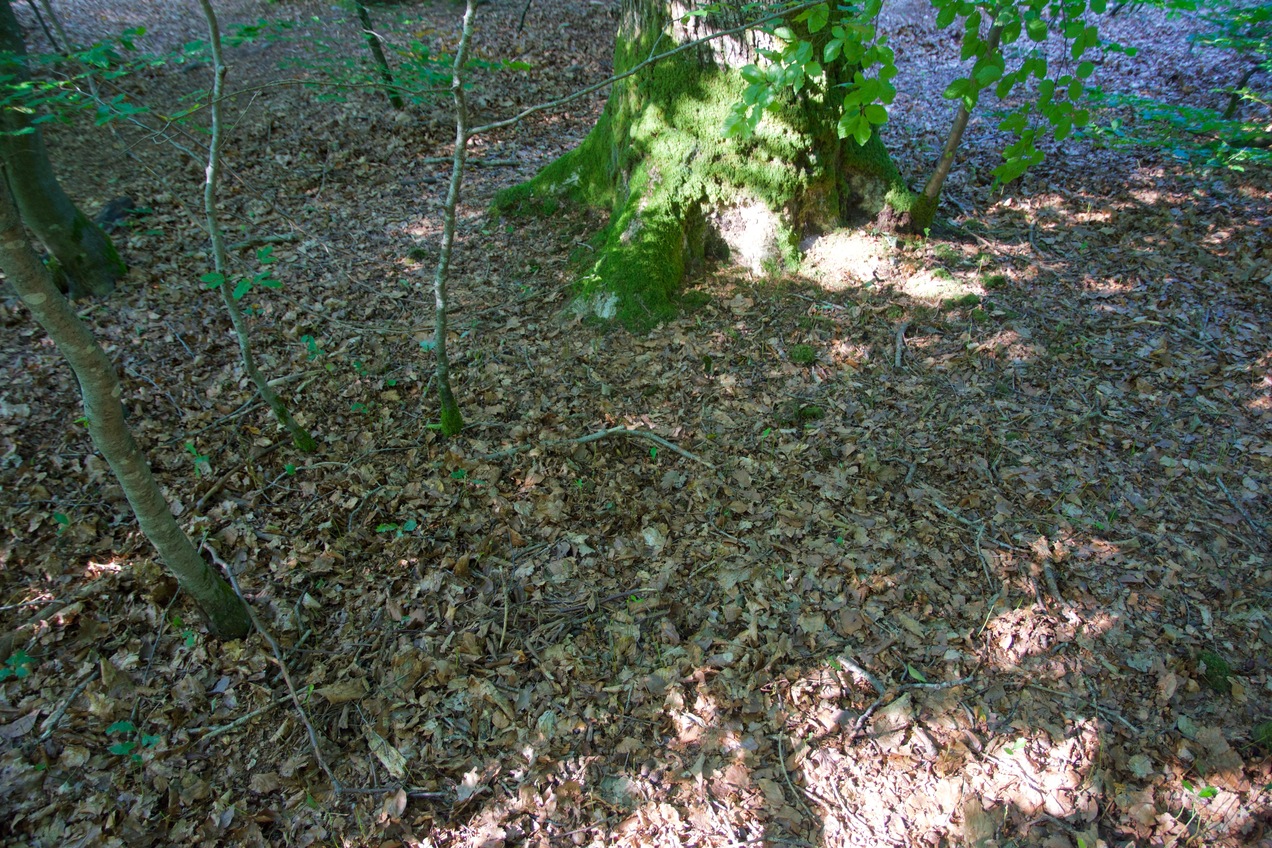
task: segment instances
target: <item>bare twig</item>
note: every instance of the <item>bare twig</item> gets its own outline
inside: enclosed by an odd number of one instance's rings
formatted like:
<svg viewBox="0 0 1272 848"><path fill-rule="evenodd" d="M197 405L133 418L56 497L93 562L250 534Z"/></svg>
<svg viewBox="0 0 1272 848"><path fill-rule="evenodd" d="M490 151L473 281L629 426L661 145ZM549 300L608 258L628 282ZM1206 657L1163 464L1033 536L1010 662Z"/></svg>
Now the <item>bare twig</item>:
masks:
<svg viewBox="0 0 1272 848"><path fill-rule="evenodd" d="M907 470L906 476L904 477L903 484L909 486L916 472L916 464L900 457L889 457L882 460L884 462L894 462L906 466Z"/></svg>
<svg viewBox="0 0 1272 848"><path fill-rule="evenodd" d="M222 567L236 594L243 603L255 629L269 644L287 687L290 698L297 713L307 732L310 744L317 762L328 778L336 795L342 794L342 787L322 754L317 731L310 720L297 692L284 659L280 645L265 628L240 588L233 570L208 543L204 542L203 547L208 551L214 562Z"/></svg>
<svg viewBox="0 0 1272 848"><path fill-rule="evenodd" d="M43 731L37 739L37 743L42 743L49 739L58 726L70 705L84 690L94 677L91 671L77 684L70 694L49 717L42 724Z"/></svg>
<svg viewBox="0 0 1272 848"><path fill-rule="evenodd" d="M533 444L524 444L483 456L481 461L489 461L509 457L536 447L550 447L571 444L582 444L617 435L624 435L647 439L684 457L710 468L716 468L713 464L692 453L685 450L652 432L644 429L631 429L620 426L611 428L573 439L555 440Z"/></svg>
<svg viewBox="0 0 1272 848"><path fill-rule="evenodd" d="M1128 721L1115 711L1104 707L1097 703L1093 703L1094 708L1102 715L1121 724L1137 736L1141 736L1144 732ZM1032 683L1023 683L1025 687L1033 689L1050 694L1082 701L1086 700L1081 696L1071 692L1066 692L1045 687Z"/></svg>
<svg viewBox="0 0 1272 848"><path fill-rule="evenodd" d="M1238 502L1225 484L1221 477L1216 474L1216 482L1227 498L1229 502L1256 533L1260 536L1266 539L1268 536L1268 532L1265 527L1255 521Z"/></svg>
<svg viewBox="0 0 1272 848"><path fill-rule="evenodd" d="M263 235L227 245L226 250L232 252L251 247L293 242L298 240L300 234L294 233L286 233L277 235Z"/></svg>
<svg viewBox="0 0 1272 848"><path fill-rule="evenodd" d="M910 322L906 321L901 324L897 330L895 336L894 363L894 367L899 370L902 366L903 358L903 353L905 349L905 334L909 326Z"/></svg>
<svg viewBox="0 0 1272 848"><path fill-rule="evenodd" d="M253 719L270 711L279 705L289 700L289 696L282 696L264 706L242 716L227 724L195 728L191 728L188 732L192 734L202 734L204 741L238 728L244 725Z"/></svg>
<svg viewBox="0 0 1272 848"><path fill-rule="evenodd" d="M275 442L258 452L249 454L244 460L241 466L237 465L232 469L222 474L204 494L200 497L195 506L196 512L201 512L205 504L221 490L233 474L237 474L241 467L246 467L250 464L266 456L281 447L282 442Z"/></svg>
<svg viewBox="0 0 1272 848"><path fill-rule="evenodd" d="M1055 574L1050 562L1044 560L1042 567L1047 587L1053 598L1060 606L1063 609L1068 610L1072 608L1070 603L1061 595Z"/></svg>
<svg viewBox="0 0 1272 848"><path fill-rule="evenodd" d="M839 664L866 680L875 690L877 694L882 696L887 691L875 676L854 661L844 656L839 656L835 658Z"/></svg>
<svg viewBox="0 0 1272 848"><path fill-rule="evenodd" d="M956 680L937 683L920 683L904 684L897 687L893 692L900 693L915 690L942 690L964 685L972 681L974 677L968 676ZM855 722L849 736L850 740L857 738L861 733L865 724L887 698L889 693L882 693L859 717Z"/></svg>
<svg viewBox="0 0 1272 848"><path fill-rule="evenodd" d="M390 786L392 787L347 787L342 790L344 794L381 795L397 792L400 787ZM415 789L405 789L407 797L415 799L447 799L452 797L453 793L442 791Z"/></svg>
<svg viewBox="0 0 1272 848"><path fill-rule="evenodd" d="M810 819L816 821L816 817L812 810L808 805L801 792L797 790L791 778L785 763L785 759L784 748L780 734L775 737L778 747L779 757L779 761L785 781L791 792L798 801L808 815Z"/></svg>

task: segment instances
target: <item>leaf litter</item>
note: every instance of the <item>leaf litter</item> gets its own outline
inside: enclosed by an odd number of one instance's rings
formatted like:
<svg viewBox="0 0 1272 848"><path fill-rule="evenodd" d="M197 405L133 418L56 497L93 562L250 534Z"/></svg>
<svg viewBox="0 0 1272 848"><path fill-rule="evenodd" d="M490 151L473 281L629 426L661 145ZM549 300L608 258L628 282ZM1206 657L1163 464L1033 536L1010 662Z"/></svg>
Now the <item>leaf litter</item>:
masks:
<svg viewBox="0 0 1272 848"><path fill-rule="evenodd" d="M286 234L274 273L287 287L252 304L258 345L304 424L325 440L317 457L293 456L240 376L223 316L199 290L205 248L196 217L199 171L122 130L116 148L50 126L53 152L75 197L95 198L113 179L150 210L121 240L133 270L119 295L83 310L125 377L129 416L181 521L232 567L304 699L301 719L266 640L211 644L135 529L121 493L84 438L70 375L14 302L2 304L8 381L0 401L6 679L0 682L0 778L12 844L580 845L1255 844L1267 839L1270 764L1254 733L1269 703L1269 226L1267 174L1191 175L1147 150L1137 158L1072 143L1002 195L979 179L996 163L990 122L974 122L947 208L952 226L925 242L852 234L860 259L827 236L800 273L767 280L722 267L693 282L684 315L643 337L586 326L567 312L570 282L601 221L586 212L495 222L484 211L491 195L579 141L601 110L600 96L472 144L471 171L454 269L454 376L470 428L449 442L432 431L427 280L450 136L444 108L396 120L371 91L334 103L288 87L238 105L227 212L248 237ZM518 37L522 3L482 6L482 55L525 59L532 71L481 78L473 102L491 119L605 76L616 17L608 4L535 2ZM1139 12L1113 20L1125 40L1160 46L1148 62L1113 68L1130 85L1171 97L1172 62L1190 62L1179 26ZM949 116L929 103L929 82L899 94L892 139L904 172L922 173ZM938 80L954 72L922 20L898 12L891 31ZM270 80L289 45L266 43L229 52L239 83ZM444 5L405 8L440 51L453 44L459 15ZM190 38L177 5L144 11L157 39ZM146 97L172 96L202 83L153 70ZM296 3L277 11L335 30L328 7ZM619 427L653 433L701 462L645 438L588 437ZM337 796L307 741L306 719L343 792Z"/></svg>

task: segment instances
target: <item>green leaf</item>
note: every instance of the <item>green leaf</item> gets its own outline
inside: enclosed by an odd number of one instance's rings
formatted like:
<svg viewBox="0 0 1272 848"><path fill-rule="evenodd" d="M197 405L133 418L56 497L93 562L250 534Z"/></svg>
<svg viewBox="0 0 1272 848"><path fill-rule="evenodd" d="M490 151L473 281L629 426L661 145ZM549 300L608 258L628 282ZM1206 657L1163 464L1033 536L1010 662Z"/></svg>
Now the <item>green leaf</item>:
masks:
<svg viewBox="0 0 1272 848"><path fill-rule="evenodd" d="M133 733L137 729L131 721L123 720L115 722L108 726L105 732L108 734L125 733Z"/></svg>
<svg viewBox="0 0 1272 848"><path fill-rule="evenodd" d="M131 753L137 746L136 741L122 741L109 746L107 750L111 753L120 756L125 756Z"/></svg>
<svg viewBox="0 0 1272 848"><path fill-rule="evenodd" d="M817 33L826 26L829 20L829 9L828 5L823 4L814 7L806 11L801 17L806 23L810 33Z"/></svg>
<svg viewBox="0 0 1272 848"><path fill-rule="evenodd" d="M936 24L939 29L943 29L949 26L954 20L957 13L957 8L953 3L940 9L936 19Z"/></svg>
<svg viewBox="0 0 1272 848"><path fill-rule="evenodd" d="M1041 42L1046 40L1048 32L1048 27L1046 21L1036 18L1029 20L1026 24L1026 34L1033 42Z"/></svg>
<svg viewBox="0 0 1272 848"><path fill-rule="evenodd" d="M907 674L914 679L922 683L927 683L928 681L926 677L917 669L913 666L907 663L906 668Z"/></svg>
<svg viewBox="0 0 1272 848"><path fill-rule="evenodd" d="M969 79L961 78L952 82L942 94L943 98L952 100L957 99L965 95L968 91L970 87Z"/></svg>
<svg viewBox="0 0 1272 848"><path fill-rule="evenodd" d="M995 64L989 64L981 67L975 71L974 76L978 87L986 87L1000 78L1002 74L1002 68Z"/></svg>
<svg viewBox="0 0 1272 848"><path fill-rule="evenodd" d="M236 301L241 300L251 289L251 282L246 279L241 279L235 286L232 292L232 298Z"/></svg>
<svg viewBox="0 0 1272 848"><path fill-rule="evenodd" d="M214 272L210 272L200 277L200 281L205 284L206 289L213 289L219 287L225 280L224 275Z"/></svg>
<svg viewBox="0 0 1272 848"><path fill-rule="evenodd" d="M887 122L888 118L887 110L882 106L878 104L870 104L864 108L863 113L864 117L872 124L881 125Z"/></svg>
<svg viewBox="0 0 1272 848"><path fill-rule="evenodd" d="M775 37L788 42L796 41L796 37L793 31L787 26L778 26L771 32Z"/></svg>
<svg viewBox="0 0 1272 848"><path fill-rule="evenodd" d="M1212 786L1208 786L1197 792L1198 797L1203 798L1214 798L1217 794L1217 789Z"/></svg>
<svg viewBox="0 0 1272 848"><path fill-rule="evenodd" d="M872 133L871 125L868 121L859 119L857 126L854 132L854 137L859 145L864 146L868 141Z"/></svg>
<svg viewBox="0 0 1272 848"><path fill-rule="evenodd" d="M1095 64L1090 61L1083 61L1077 66L1076 75L1079 79L1086 79L1091 76L1095 69Z"/></svg>

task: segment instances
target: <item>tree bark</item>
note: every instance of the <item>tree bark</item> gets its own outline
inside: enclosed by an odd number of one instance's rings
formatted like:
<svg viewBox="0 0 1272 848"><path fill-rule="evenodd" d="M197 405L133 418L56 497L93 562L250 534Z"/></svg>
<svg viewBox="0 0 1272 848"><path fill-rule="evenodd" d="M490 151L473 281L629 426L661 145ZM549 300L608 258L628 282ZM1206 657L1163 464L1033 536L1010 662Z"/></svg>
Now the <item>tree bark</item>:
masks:
<svg viewBox="0 0 1272 848"><path fill-rule="evenodd" d="M52 266L58 286L73 297L89 295L103 296L113 292L117 280L126 273L126 267L111 241L101 228L79 210L62 189L53 172L39 127L33 124L27 112L10 106L0 108L0 160L4 163L9 188L25 223L45 247L53 260ZM26 79L26 70L22 60L26 53L21 31L8 0L0 0L0 50L10 54L12 61L6 62L0 70L20 80Z"/></svg>
<svg viewBox="0 0 1272 848"><path fill-rule="evenodd" d="M302 452L315 452L319 446L315 438L296 421L283 401L273 389L256 363L251 343L249 327L234 293L234 286L230 281L225 241L218 219L217 192L221 163L222 128L221 105L227 67L223 60L219 24L209 0L199 0L208 26L213 63L214 81L209 100L211 119L209 149L204 188L204 210L210 237L215 272L220 276L219 289L237 339L245 372L279 422L289 433L295 446Z"/></svg>
<svg viewBox="0 0 1272 848"><path fill-rule="evenodd" d="M249 632L251 625L246 609L231 587L203 560L175 520L154 479L148 463L126 425L120 397L121 389L112 363L54 285L54 281L27 241L17 209L7 189L0 185L0 268L34 317L47 332L73 370L80 387L90 436L117 478L137 518L139 524L181 586L193 598L214 637L222 639L240 638ZM5 177L11 176L6 165Z"/></svg>
<svg viewBox="0 0 1272 848"><path fill-rule="evenodd" d="M653 64L614 85L601 119L581 145L549 165L530 182L502 192L495 201L499 211L550 211L563 199L608 209L611 215L594 267L581 283L580 302L587 312L641 330L673 315L682 278L713 254L727 255L761 275L796 263L802 237L850 223L867 223L891 207L904 207L912 198L876 132L864 146L837 136L838 111L831 104L843 79L834 76L789 98L764 117L752 139L723 139L722 126L746 85L738 71L756 60L759 34L729 35ZM623 0L615 50L615 74L622 74L654 55L744 22L743 1L729 0L711 14L686 18L698 0Z"/></svg>
<svg viewBox="0 0 1272 848"><path fill-rule="evenodd" d="M394 79L381 45L379 36L374 30L367 7L362 0L354 0L355 10L366 41L384 86L384 93L394 109L401 110L405 108L405 104L396 87Z"/></svg>

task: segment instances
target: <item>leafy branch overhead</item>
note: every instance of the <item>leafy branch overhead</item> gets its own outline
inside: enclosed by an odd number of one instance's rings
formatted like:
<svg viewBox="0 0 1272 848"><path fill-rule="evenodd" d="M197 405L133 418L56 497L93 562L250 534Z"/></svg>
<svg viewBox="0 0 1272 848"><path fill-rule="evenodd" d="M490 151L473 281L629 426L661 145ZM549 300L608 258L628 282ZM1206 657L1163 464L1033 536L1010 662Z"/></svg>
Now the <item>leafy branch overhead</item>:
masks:
<svg viewBox="0 0 1272 848"><path fill-rule="evenodd" d="M1107 0L932 0L937 28L956 26L961 30L960 61L973 64L944 90L943 97L972 111L988 89L1005 104L1016 94L1019 104L1011 107L997 125L1017 139L1003 151L1004 161L993 173L1000 182L1012 181L1042 159L1036 116L1041 117L1057 142L1091 121L1090 111L1080 106L1086 81L1097 68L1091 54L1122 51L1118 45L1102 41L1096 26L1087 22L1088 15L1106 12ZM789 24L772 24L763 28L778 46L761 50L765 65L751 64L741 70L748 85L725 125L726 134L745 138L755 132L765 112L786 96L800 94L807 85L832 85L841 93L837 128L841 138L851 138L863 146L886 120L897 91L892 81L905 69L897 66L894 52L878 27L885 0L867 0L858 6L821 4L798 13ZM1049 62L1046 47L1052 39L1063 42L1068 59L1064 63Z"/></svg>

